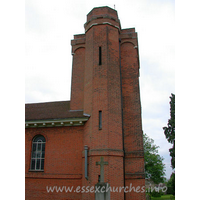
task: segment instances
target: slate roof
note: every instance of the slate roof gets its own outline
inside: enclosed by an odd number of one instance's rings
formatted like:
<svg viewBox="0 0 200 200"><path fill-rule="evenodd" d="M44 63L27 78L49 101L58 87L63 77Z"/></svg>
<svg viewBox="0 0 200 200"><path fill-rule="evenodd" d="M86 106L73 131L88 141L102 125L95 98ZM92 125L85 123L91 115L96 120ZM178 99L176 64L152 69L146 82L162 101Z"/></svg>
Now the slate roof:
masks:
<svg viewBox="0 0 200 200"><path fill-rule="evenodd" d="M85 117L82 110L74 111L70 111L70 101L60 101L56 102L51 102L41 103L25 104L25 119L26 121L33 120L37 120L54 119L73 118L78 118Z"/></svg>

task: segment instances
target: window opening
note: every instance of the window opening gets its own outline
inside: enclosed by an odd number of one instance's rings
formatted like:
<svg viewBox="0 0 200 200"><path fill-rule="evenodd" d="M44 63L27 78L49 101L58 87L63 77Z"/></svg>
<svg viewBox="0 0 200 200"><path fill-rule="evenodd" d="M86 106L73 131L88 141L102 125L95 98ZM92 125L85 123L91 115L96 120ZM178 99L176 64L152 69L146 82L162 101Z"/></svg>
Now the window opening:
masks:
<svg viewBox="0 0 200 200"><path fill-rule="evenodd" d="M99 50L99 65L102 65L102 50L100 45Z"/></svg>
<svg viewBox="0 0 200 200"><path fill-rule="evenodd" d="M102 111L99 111L99 130L103 129L102 128Z"/></svg>
<svg viewBox="0 0 200 200"><path fill-rule="evenodd" d="M42 136L37 136L33 139L32 143L32 147L31 160L31 164L30 168L31 170L42 171L44 170L44 166L45 150L45 144L46 142L44 137Z"/></svg>

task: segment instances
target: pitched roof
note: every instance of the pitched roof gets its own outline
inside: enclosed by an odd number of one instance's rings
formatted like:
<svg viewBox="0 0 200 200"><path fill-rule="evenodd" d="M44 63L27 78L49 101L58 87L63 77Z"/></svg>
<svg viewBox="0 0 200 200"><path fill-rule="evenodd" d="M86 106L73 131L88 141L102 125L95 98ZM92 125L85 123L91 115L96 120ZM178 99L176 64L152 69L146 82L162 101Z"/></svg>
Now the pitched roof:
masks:
<svg viewBox="0 0 200 200"><path fill-rule="evenodd" d="M85 117L82 110L75 111L71 111L70 108L70 101L59 101L57 102L51 102L41 103L25 104L25 120L27 121L32 120L36 120L55 119L72 118L76 118Z"/></svg>

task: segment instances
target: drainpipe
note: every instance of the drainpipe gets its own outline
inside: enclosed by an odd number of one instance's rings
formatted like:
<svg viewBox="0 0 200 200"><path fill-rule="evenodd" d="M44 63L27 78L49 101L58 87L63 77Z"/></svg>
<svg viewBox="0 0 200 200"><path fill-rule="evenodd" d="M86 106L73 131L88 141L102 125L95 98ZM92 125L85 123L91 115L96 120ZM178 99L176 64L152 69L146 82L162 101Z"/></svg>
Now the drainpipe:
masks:
<svg viewBox="0 0 200 200"><path fill-rule="evenodd" d="M88 181L88 162L87 164L88 158L87 159L88 156L88 146L86 145L84 146L85 156L85 177Z"/></svg>

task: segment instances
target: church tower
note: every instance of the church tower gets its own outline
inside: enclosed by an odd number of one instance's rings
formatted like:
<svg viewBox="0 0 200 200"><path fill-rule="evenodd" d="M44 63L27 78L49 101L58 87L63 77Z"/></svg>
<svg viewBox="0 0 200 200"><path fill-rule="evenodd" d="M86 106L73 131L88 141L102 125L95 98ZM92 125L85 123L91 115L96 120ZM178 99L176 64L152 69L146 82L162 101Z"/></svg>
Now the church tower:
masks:
<svg viewBox="0 0 200 200"><path fill-rule="evenodd" d="M83 110L84 114L90 117L84 126L83 143L87 152L87 158L82 154L82 173L87 175L82 177L82 185L92 187L97 183L100 175L100 166L95 164L103 157L108 164L104 166L104 180L112 187L118 188L123 187L128 190L132 187L132 192L111 192L110 196L112 200L145 199L144 184L145 186L143 141L141 117L141 109L139 85L139 60L137 34L134 28L126 29L122 29L118 18L117 11L108 7L98 7L90 11L87 16L87 21L84 26L85 30L85 34L75 35L71 42L73 59L72 78L70 109L72 111ZM82 193L82 199L94 199L94 193ZM140 192L135 192L133 188L140 186ZM84 165L87 159L87 167Z"/></svg>
<svg viewBox="0 0 200 200"><path fill-rule="evenodd" d="M145 200L145 185L144 162L143 139L141 116L141 109L139 85L139 60L137 34L134 28L126 29L121 29L120 22L116 10L106 7L100 7L92 9L88 14L85 26L85 34L75 35L71 42L73 59L72 72L71 101L63 101L26 104L25 123L25 190L26 199L32 200L39 199L50 199L59 200L63 199L102 200ZM95 193L95 187L104 185L108 184L108 192L103 192Z"/></svg>

